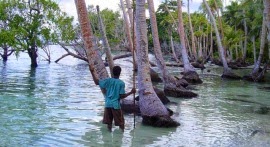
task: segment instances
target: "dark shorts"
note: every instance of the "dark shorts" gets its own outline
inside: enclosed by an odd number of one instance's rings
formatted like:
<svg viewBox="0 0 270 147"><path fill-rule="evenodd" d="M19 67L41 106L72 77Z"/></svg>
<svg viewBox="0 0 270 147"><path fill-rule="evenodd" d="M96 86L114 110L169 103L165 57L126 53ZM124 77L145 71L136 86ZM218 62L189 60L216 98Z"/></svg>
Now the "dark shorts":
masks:
<svg viewBox="0 0 270 147"><path fill-rule="evenodd" d="M121 109L107 108L105 108L103 119L103 123L105 124L112 125L113 120L114 120L115 126L124 126L124 119L123 114Z"/></svg>

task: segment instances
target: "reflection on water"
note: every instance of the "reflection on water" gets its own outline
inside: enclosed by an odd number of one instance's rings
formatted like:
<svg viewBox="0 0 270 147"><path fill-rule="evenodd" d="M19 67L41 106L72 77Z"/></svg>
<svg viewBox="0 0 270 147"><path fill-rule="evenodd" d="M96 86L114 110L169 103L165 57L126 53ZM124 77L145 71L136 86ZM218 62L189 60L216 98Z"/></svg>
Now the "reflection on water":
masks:
<svg viewBox="0 0 270 147"><path fill-rule="evenodd" d="M155 128L141 125L141 117L136 117L136 128L133 128L133 115L125 115L126 129L123 134L116 126L111 134L108 132L105 125L101 123L104 105L104 100L99 88L93 83L87 64L70 57L60 61L59 64L53 63L50 64L40 59L38 68L32 71L30 67L30 62L26 54L22 54L18 60L13 56L6 64L1 62L0 65L0 101L1 99L0 108L0 140L1 146L229 146L270 146L270 96L269 98L270 91L262 87L270 87L269 83L264 83L260 84L243 81L228 81L222 80L219 76L223 69L208 65L207 68L212 70L208 73L197 70L204 82L200 85L192 86L195 92L199 94L198 98L181 100L174 98L169 99L177 104L170 104L167 106L177 113L172 117L182 124L177 128ZM130 89L132 85L132 69L131 58L117 60L116 63L124 68L121 77L127 84L127 89ZM178 75L181 69L176 67L168 67L171 73ZM61 54L61 49L53 54L53 60L56 60ZM244 71L235 71L242 75ZM157 87L163 87L159 83ZM51 48L56 49L57 45Z"/></svg>

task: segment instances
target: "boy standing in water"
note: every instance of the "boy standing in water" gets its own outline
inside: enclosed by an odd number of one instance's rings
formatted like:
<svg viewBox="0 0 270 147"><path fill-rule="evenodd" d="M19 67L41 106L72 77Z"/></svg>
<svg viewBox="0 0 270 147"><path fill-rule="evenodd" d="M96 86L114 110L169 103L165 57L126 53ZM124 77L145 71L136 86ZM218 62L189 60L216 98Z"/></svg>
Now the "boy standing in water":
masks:
<svg viewBox="0 0 270 147"><path fill-rule="evenodd" d="M126 98L128 96L136 92L136 90L134 87L130 92L126 93L125 92L125 83L121 80L119 79L121 71L121 67L119 66L114 66L113 71L113 78L109 78L101 80L100 80L97 82L101 88L106 90L105 101L105 110L104 112L103 123L108 125L107 126L107 127L110 132L112 131L112 123L114 119L115 126L119 126L123 133L124 131L124 119L122 111L120 105L120 99Z"/></svg>

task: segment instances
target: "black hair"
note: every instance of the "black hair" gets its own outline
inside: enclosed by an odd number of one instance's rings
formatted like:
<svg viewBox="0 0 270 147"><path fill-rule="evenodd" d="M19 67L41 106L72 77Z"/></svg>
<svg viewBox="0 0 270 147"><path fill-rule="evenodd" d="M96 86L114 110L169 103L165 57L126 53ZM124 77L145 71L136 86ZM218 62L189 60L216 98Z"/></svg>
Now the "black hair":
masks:
<svg viewBox="0 0 270 147"><path fill-rule="evenodd" d="M119 77L121 72L121 67L119 66L114 66L113 69L113 75L117 77Z"/></svg>

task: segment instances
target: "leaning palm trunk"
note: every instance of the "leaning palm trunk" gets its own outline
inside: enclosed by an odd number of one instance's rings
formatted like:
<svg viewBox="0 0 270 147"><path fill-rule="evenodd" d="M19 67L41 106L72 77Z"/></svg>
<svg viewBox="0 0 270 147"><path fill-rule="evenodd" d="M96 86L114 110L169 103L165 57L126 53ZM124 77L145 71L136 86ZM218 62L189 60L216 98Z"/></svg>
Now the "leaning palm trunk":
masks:
<svg viewBox="0 0 270 147"><path fill-rule="evenodd" d="M108 77L109 77L106 69L101 57L93 48L93 44L92 39L93 35L88 16L86 5L84 0L75 0L76 7L77 9L78 17L80 25L85 48L89 65L89 68L93 78L100 79L104 79Z"/></svg>
<svg viewBox="0 0 270 147"><path fill-rule="evenodd" d="M270 29L270 0L265 0L264 7L265 5L266 17L266 21L267 19L266 25L269 31ZM268 38L267 36L268 40L268 45L270 42L270 33L268 33ZM268 54L269 52L269 61L270 59L270 48L267 49L269 49Z"/></svg>
<svg viewBox="0 0 270 147"><path fill-rule="evenodd" d="M164 93L170 96L185 97L190 97L195 96L197 95L192 92L189 93L181 84L182 82L184 85L183 79L177 81L177 79L170 75L165 64L164 58L163 58L162 54L159 40L158 31L157 25L155 12L153 0L146 0L148 1L148 5L150 17L151 26L153 39L155 56L156 58L158 67L162 75L162 77L164 84ZM185 95L180 95L182 94L187 94Z"/></svg>
<svg viewBox="0 0 270 147"><path fill-rule="evenodd" d="M139 94L140 100L139 98L140 109L143 119L143 123L154 126L163 127L172 126L176 126L180 124L174 121L170 118L169 113L158 97L153 88L153 87L150 76L150 71L148 53L147 27L146 23L145 8L145 0L136 0L136 47L138 62L138 82Z"/></svg>
<svg viewBox="0 0 270 147"><path fill-rule="evenodd" d="M177 63L181 63L180 62L176 54L174 47L173 38L171 34L170 36L170 40L172 52L174 58Z"/></svg>
<svg viewBox="0 0 270 147"><path fill-rule="evenodd" d="M128 18L125 7L123 0L120 0L120 2L123 13L125 28L126 33L129 45L129 48L132 53L133 53L133 44L132 40L130 27L129 23Z"/></svg>
<svg viewBox="0 0 270 147"><path fill-rule="evenodd" d="M132 40L131 29L129 24L128 17L126 11L126 10L123 0L120 0L121 8L123 12L124 21L126 34L127 35L129 47L133 57L134 57L134 61L135 69L135 71L137 67L137 63L136 59L137 61L136 55L134 50L134 46L133 44L134 42Z"/></svg>
<svg viewBox="0 0 270 147"><path fill-rule="evenodd" d="M244 46L243 59L244 64L245 63L247 51L247 44L248 34L248 30L247 26L246 19L244 19L244 30L245 34L244 41ZM245 12L244 13L245 15Z"/></svg>
<svg viewBox="0 0 270 147"><path fill-rule="evenodd" d="M183 60L184 68L184 74L183 79L187 80L190 83L202 83L202 81L199 77L199 76L192 65L190 63L188 57L187 50L185 44L185 35L183 22L182 15L182 0L177 0L178 10L178 27L179 33L181 44L182 60Z"/></svg>
<svg viewBox="0 0 270 147"><path fill-rule="evenodd" d="M257 60L256 57L256 46L255 37L254 35L251 37L252 41L253 46L252 44L253 50L254 64L255 64Z"/></svg>
<svg viewBox="0 0 270 147"><path fill-rule="evenodd" d="M258 58L259 59L255 62L253 70L249 76L245 76L245 79L254 81L256 82L263 81L263 78L264 76L260 74L260 70L259 72L260 67L264 52L266 36L266 27L269 27L268 22L269 13L267 12L269 12L268 7L269 7L269 3L268 0L265 0L264 2L265 6L264 11L263 20L261 34L260 50Z"/></svg>
<svg viewBox="0 0 270 147"><path fill-rule="evenodd" d="M111 75L112 78L113 76L113 69L114 65L113 58L111 53L111 49L109 44L108 41L106 34L106 31L104 26L103 21L100 14L99 7L100 6L96 6L98 17L99 22L100 30L102 37L102 41L105 49L107 61L108 62Z"/></svg>
<svg viewBox="0 0 270 147"><path fill-rule="evenodd" d="M189 6L190 2L189 0L188 1L188 16L189 24L191 35L191 45L194 58L194 60L197 60L197 53L195 45L195 38L192 24L191 20L190 11L190 4Z"/></svg>
<svg viewBox="0 0 270 147"><path fill-rule="evenodd" d="M267 18L263 17L263 21L261 33L261 37L260 40L261 38L260 50L257 62L255 63L254 68L252 72L252 75L256 75L254 74L258 73L262 59L263 57L265 45L266 41L265 43L266 37L266 19Z"/></svg>
<svg viewBox="0 0 270 147"><path fill-rule="evenodd" d="M127 10L128 8L129 19L131 26L131 28L133 28L134 22L133 14L132 7L130 1L131 0L126 0Z"/></svg>
<svg viewBox="0 0 270 147"><path fill-rule="evenodd" d="M234 74L228 66L223 47L221 41L218 29L216 23L216 21L213 15L207 2L205 1L207 0L203 0L204 3L210 16L213 26L215 30L217 42L218 47L219 51L219 54L223 64L223 73L222 77L224 78L239 79L240 79L240 77Z"/></svg>

